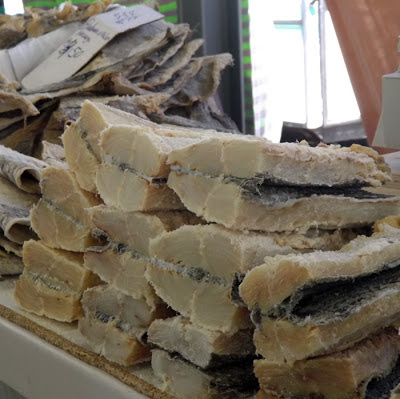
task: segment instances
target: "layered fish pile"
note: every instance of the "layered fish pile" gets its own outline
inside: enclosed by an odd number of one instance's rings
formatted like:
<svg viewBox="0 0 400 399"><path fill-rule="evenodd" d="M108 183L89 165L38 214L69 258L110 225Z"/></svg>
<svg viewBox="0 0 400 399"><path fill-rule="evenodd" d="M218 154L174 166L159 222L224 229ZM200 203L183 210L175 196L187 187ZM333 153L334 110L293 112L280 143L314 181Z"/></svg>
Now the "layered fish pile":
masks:
<svg viewBox="0 0 400 399"><path fill-rule="evenodd" d="M150 240L158 235L175 229L183 225L201 223L200 219L186 210L173 192L166 185L163 177L149 171L147 167L136 160L135 170L124 157L123 151L129 152L131 148L121 147L112 159L108 159L103 140L110 131L124 131L141 123L153 124L132 115L105 106L87 101L83 106L78 121L67 129L63 136L63 140L67 162L79 185L85 189L87 193L103 200L104 204L87 209L92 226L92 236L104 238L104 243L86 247L84 258L84 267L99 276L106 284L87 290L82 297L82 304L84 317L79 320L79 329L92 350L119 364L127 366L150 359L150 348L147 342L147 329L153 320L167 317L174 313L156 294L143 275L150 260L149 245ZM150 155L144 154L145 159Z"/></svg>
<svg viewBox="0 0 400 399"><path fill-rule="evenodd" d="M131 358L126 338L124 345L119 341L117 352L115 340L99 338L100 327L116 326L120 335L122 330L143 338L146 331L149 342L161 348L153 352L153 366L155 373L164 383L164 390L178 397L207 397L236 395L245 396L253 392L256 382L252 373L252 360L254 353L252 335L253 329L248 310L235 304L231 299L236 272L240 274L262 263L264 256L306 251L314 248L335 249L347 242L357 234L351 230L296 233L245 233L228 229L216 224L204 225L205 221L188 212L167 181L171 176L167 158L176 151L217 136L221 139L242 140L240 136L212 131L179 128L155 124L98 103L85 101L78 120L65 131L63 138L67 161L79 184L88 191L99 194L105 204L91 209L90 214L98 235L107 237L107 246L88 248L85 254L85 267L99 275L108 285L107 291L102 287L87 291L82 298L86 317L79 322L81 332L93 343L92 347L110 359L126 365L125 359ZM114 299L110 308L99 308L110 300L110 292L128 295L138 301L143 301L155 313L147 316L146 320L155 320L147 332L146 326L133 333L118 309L127 307L126 302ZM156 305L163 301L179 315L163 321ZM184 381L178 379L180 372L172 379L168 377L170 367L186 370ZM133 303L129 313L135 314ZM246 373L239 372L246 365Z"/></svg>
<svg viewBox="0 0 400 399"><path fill-rule="evenodd" d="M261 266L249 265L235 269L235 262L229 261L234 252L227 246L225 257L231 267L226 268L222 260L210 265L197 253L204 254L207 260L215 257L218 235L214 233L207 243L200 235L178 234L180 229L168 234L172 238L169 242L160 237L153 240L154 256L187 268L186 273L194 267L203 284L222 277L232 288L229 295L222 295L239 311L243 303L251 313L251 319L255 327L254 340L257 355L263 358L255 361L255 374L260 385L259 398L370 398L388 394L399 381L397 365L399 339L396 329L390 326L399 318L398 240L400 231L383 223L376 226L373 236L360 235L347 243L336 241L337 249L308 247L308 253L302 253L291 243L292 253L275 253L265 256ZM380 157L371 150L357 146L347 148L321 146L312 148L302 144L273 144L253 138L240 138L217 135L169 152L168 161L171 171L167 182L188 209L214 224L200 228L224 229L236 234L269 234L275 237L308 237L315 228L319 239L325 234L344 234L344 229L365 227L377 220L399 212L399 198L373 194L361 189L367 185L378 186L390 178L388 169ZM221 302L216 295L201 307L208 317L200 320L195 308L182 301L180 310L172 300L176 297L166 276L171 273L162 262L147 270L146 275L162 298L195 323L201 322L208 328L215 328L209 320L222 324L225 320L234 321L229 327L242 328L239 321L226 311L218 315L217 310ZM177 244L180 240L184 245L180 251ZM174 241L173 249L166 248ZM152 339L152 326L148 338Z"/></svg>
<svg viewBox="0 0 400 399"><path fill-rule="evenodd" d="M75 45L69 39L80 30L84 36L86 27L94 23L93 18L125 9L109 0L105 0L75 7L67 3L61 11L57 9L46 10L30 9L23 15L13 16L0 16L0 143L25 154L39 156L41 139L61 145L60 137L67 122L77 120L84 99L90 97L95 100L154 121L186 126L211 127L221 130L237 131L237 127L231 119L220 111L213 100L213 95L218 88L222 71L232 63L232 55L226 54L200 57L194 56L203 43L203 39L191 39L192 32L188 24L174 24L165 22L160 13L158 19L121 33L94 54L90 61L77 71L72 70L69 77L51 84L26 84L25 79L33 70L45 77L55 71L40 70L43 61L65 44L65 52ZM66 61L64 68L69 67Z"/></svg>
<svg viewBox="0 0 400 399"><path fill-rule="evenodd" d="M21 308L39 315L43 315L60 321L71 322L76 320L82 316L81 296L84 290L100 283L100 279L91 272L83 268L83 253L88 246L98 244L99 240L91 235L93 226L87 209L102 203L98 197L81 189L72 173L66 167L50 166L42 171L40 184L42 196L30 213L31 227L40 240L32 240L24 242L23 251L24 270L16 284L14 294L15 299Z"/></svg>
<svg viewBox="0 0 400 399"><path fill-rule="evenodd" d="M392 390L400 383L399 362L399 335L396 326L400 316L400 281L399 277L400 249L398 218L387 218L375 226L375 231L370 237L360 236L337 251L315 252L301 255L290 255L265 258L264 264L253 269L246 275L239 289L240 296L251 311L252 320L256 326L254 341L257 352L263 358L255 361L255 372L260 384L259 398L284 398L288 397L305 398L317 397L326 398L389 398Z"/></svg>
<svg viewBox="0 0 400 399"><path fill-rule="evenodd" d="M397 269L400 257L400 233L395 218L383 219L388 216L400 214L400 198L369 193L363 186L379 186L391 177L384 161L374 151L358 146L347 148L332 146L309 147L305 144L273 144L264 139L198 129L156 124L102 104L85 101L78 119L67 128L62 137L67 167L59 160L42 172L42 197L31 213L31 224L41 241L27 241L24 246L25 271L16 286L15 297L24 309L65 321L79 320L79 329L92 350L121 365L128 366L150 359L160 389L177 398L246 398L256 394L261 398L372 398L376 392L388 392L397 382L397 360L400 341L393 325L400 315Z"/></svg>

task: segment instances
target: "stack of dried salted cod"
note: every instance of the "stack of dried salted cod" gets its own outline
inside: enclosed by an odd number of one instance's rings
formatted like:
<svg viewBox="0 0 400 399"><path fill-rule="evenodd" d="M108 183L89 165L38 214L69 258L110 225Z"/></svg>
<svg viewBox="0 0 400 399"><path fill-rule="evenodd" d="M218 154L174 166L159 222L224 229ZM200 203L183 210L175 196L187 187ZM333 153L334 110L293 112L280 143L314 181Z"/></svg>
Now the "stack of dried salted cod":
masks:
<svg viewBox="0 0 400 399"><path fill-rule="evenodd" d="M22 256L22 246L25 241L36 237L35 233L30 229L30 222L29 215L32 207L38 202L40 190L39 185L39 181L44 168L48 166L46 163L1 146L0 147L0 226L1 230L0 239L0 276L5 275L12 275L21 273L23 269Z"/></svg>
<svg viewBox="0 0 400 399"><path fill-rule="evenodd" d="M304 142L299 144L291 143L274 144L262 139L232 137L210 137L200 142L172 152L169 157L172 172L169 176L168 184L178 195L188 209L210 222L215 222L230 228L244 230L279 231L305 231L313 227L333 229L366 225L386 216L400 213L400 198L372 194L359 188L368 185L378 186L390 178L390 172L383 160L374 150L356 145L346 148L322 145L314 148L310 147Z"/></svg>
<svg viewBox="0 0 400 399"><path fill-rule="evenodd" d="M88 213L88 208L101 204L101 200L93 194L85 191L80 188L72 172L65 167L55 166L49 166L42 173L40 182L42 197L32 211L30 216L32 227L39 237L40 241L32 240L25 242L23 249L24 272L16 284L14 294L16 302L25 310L62 321L71 322L82 316L81 297L84 290L99 283L99 278L83 267L83 253L88 246L99 244L100 240L92 235L93 225Z"/></svg>
<svg viewBox="0 0 400 399"><path fill-rule="evenodd" d="M67 161L82 188L93 193L98 192L107 205L116 207L126 211L174 210L185 209L178 197L166 184L169 168L166 164L167 155L172 149L190 144L199 141L201 137L212 135L215 131L206 131L199 129L188 130L176 127L159 125L141 118L99 103L84 101L79 119L66 130L62 137Z"/></svg>
<svg viewBox="0 0 400 399"><path fill-rule="evenodd" d="M186 224L196 224L202 222L199 218L183 209L182 205L173 192L166 185L165 179L150 175L146 177L146 171L140 168L134 169L119 156L133 148L121 146L118 153L110 163L101 164L105 156L103 148L99 144L99 139L110 130L125 132L135 126L153 126L151 122L146 122L137 117L109 107L87 101L82 108L78 121L66 130L63 137L67 162L75 174L80 185L87 190L100 193L106 204L92 208L89 213L97 234L107 238L108 242L103 246L94 246L87 249L84 258L85 267L100 276L107 284L87 290L83 295L82 302L85 317L79 321L79 329L86 338L92 350L115 362L126 366L150 359L150 349L146 342L147 328L154 319L168 317L171 313L144 278L145 268L149 261L149 240L163 232L172 230ZM103 185L99 183L100 168L107 170L111 167L113 175L103 177ZM152 164L153 159L144 154L147 166Z"/></svg>
<svg viewBox="0 0 400 399"><path fill-rule="evenodd" d="M328 249L328 245L322 245L323 238L331 237L331 249L338 249L346 242L342 232L313 232L312 227L335 228L339 227L366 226L380 217L399 212L400 200L396 198L375 197L348 186L377 185L389 178L387 167L375 153L358 147L347 149L321 147L314 149L304 145L273 144L261 139L216 134L187 146L170 151L168 159L172 169L167 184L176 191L185 205L191 210L211 222L218 222L226 226L214 225L182 228L162 235L151 241L153 264L147 268L146 276L154 287L157 294L189 320L155 321L149 330L149 339L174 355L159 351L153 353L154 372L164 378L166 388L176 396L213 397L217 383L209 374L201 374L198 368L189 373L190 366L177 359L176 353L202 367L219 354L226 354L215 344L216 336L204 330L219 331L231 337L246 326L242 308L236 307L232 302L241 303L234 288L235 276L251 269L267 255L283 254L308 249ZM179 377L184 371L200 384L184 383ZM348 209L346 218L335 216L339 205ZM321 214L320 209L336 201L336 208ZM244 234L226 227L244 230L264 230L272 233L248 232ZM299 212L307 207L309 220ZM200 326L204 329L192 338L193 331L201 331ZM277 243L287 245L287 249L278 247ZM177 373L176 378L171 378L171 370ZM373 209L382 203L384 209ZM267 181L276 185L267 186ZM177 341L176 336L185 338ZM184 287L178 292L177 286ZM195 341L201 349L196 349ZM331 188L325 185L344 188ZM297 228L301 233L293 232ZM284 275L279 278L285 281Z"/></svg>
<svg viewBox="0 0 400 399"><path fill-rule="evenodd" d="M257 352L264 358L255 362L255 370L261 389L258 398L340 398L390 398L390 392L400 381L400 338L397 330L392 325L400 320L400 241L399 218L390 217L376 224L374 233L371 237L360 236L338 251L332 252L267 257L264 264L255 268L248 273L240 286L240 295L252 313L252 319L257 328L254 337Z"/></svg>
<svg viewBox="0 0 400 399"><path fill-rule="evenodd" d="M175 229L186 224L195 224L200 222L196 216L186 211L161 211L143 212L139 211L125 212L120 209L107 206L98 206L91 210L93 223L108 239L107 246L88 248L84 256L84 266L98 275L108 285L92 288L84 293L82 301L85 317L79 321L79 330L86 338L92 350L117 363L127 366L150 358L150 348L147 344L147 329L153 320L169 317L173 313L157 295L144 277L146 268L150 261L149 254L149 240L161 233Z"/></svg>
<svg viewBox="0 0 400 399"><path fill-rule="evenodd" d="M103 105L85 102L78 123L70 127L63 136L67 159L71 159L79 180L89 188L97 189L107 206L92 209L93 223L109 236L110 244L107 249L93 248L85 254L86 267L96 272L115 289L138 300L137 294L148 300L140 286L145 267L147 277L163 300L189 320L180 318L155 322L148 333L152 341L170 352L175 352L204 369L200 371L181 359L171 359L167 353L159 350L154 352L153 365L157 375L166 380L165 369L170 363L187 371L189 380L183 385L177 383L164 388L177 396L185 396L190 386L190 395L203 398L218 395L228 395L244 390L243 397L253 388L251 358L244 373L247 377L238 379L237 366L229 364L248 358L253 350L248 311L232 303L230 296L235 272L243 272L261 263L265 255L322 248L336 248L351 239L351 232L346 231L270 234L245 234L227 230L220 226L188 226L158 229L154 234L148 234L149 226L156 224L154 216L168 220L173 213L165 211L177 203L170 190L166 196L165 182L170 171L166 161L171 151L201 141L206 137L218 137L241 141L239 136L208 131L179 129L169 126L160 126L132 118L123 125L113 124L117 118L123 124L123 114ZM133 336L134 326L124 323L115 305L111 313L92 305L89 295L91 291L100 296L98 287L85 293L84 302L88 303L87 317L80 322L82 331L92 342L94 348L111 358L113 345L105 351L108 330L125 327ZM92 125L100 124L106 128L98 135L90 135L90 128L79 131L76 126L82 126L82 122ZM192 331L193 338L177 346L175 341L164 342L167 337L190 335L184 331ZM96 312L106 331L100 334L100 323L94 320ZM113 360L126 364L121 351ZM137 247L141 234L146 240L146 246ZM205 347L204 351L196 349L190 356L191 346ZM79 151L75 152L71 143L80 142ZM213 255L216 246L220 248L221 256ZM147 241L154 238L150 253ZM218 372L219 384L211 375ZM225 253L234 253L227 259L223 259ZM158 257L149 263L149 255ZM127 343L120 343L120 347L128 348ZM175 254L175 248L184 251ZM148 216L153 212L153 222ZM94 151L93 143L98 146Z"/></svg>
<svg viewBox="0 0 400 399"><path fill-rule="evenodd" d="M163 389L173 395L180 398L246 397L252 394L256 386L252 370L252 361L254 357L253 334L246 309L237 306L234 302L236 295L233 289L236 273L241 274L263 262L263 258L268 255L283 254L309 250L313 248L337 248L354 236L354 232L346 231L324 232L310 232L306 235L294 233L273 234L269 233L243 233L227 229L222 226L213 224L197 226L184 226L174 231L163 233L150 241L152 263L147 266L146 277L154 287L158 295L181 314L173 318L154 321L148 331L148 339L161 349L153 351L152 364L155 374L163 380Z"/></svg>

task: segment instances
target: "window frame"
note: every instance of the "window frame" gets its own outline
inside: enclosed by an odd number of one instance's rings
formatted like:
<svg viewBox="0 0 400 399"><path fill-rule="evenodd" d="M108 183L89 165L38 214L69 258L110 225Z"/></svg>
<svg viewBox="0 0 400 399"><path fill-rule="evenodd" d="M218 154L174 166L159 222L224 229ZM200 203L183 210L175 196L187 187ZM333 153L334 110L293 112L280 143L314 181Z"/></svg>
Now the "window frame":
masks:
<svg viewBox="0 0 400 399"><path fill-rule="evenodd" d="M328 117L327 69L326 60L326 12L328 11L325 0L301 0L301 19L289 20L274 19L274 25L295 25L301 27L303 36L304 59L303 57L305 76L305 93L306 123L300 123L284 121L284 125L294 127L309 128L310 116L315 104L311 104L310 95L311 90L310 79L307 77L308 65L311 62L308 50L309 25L307 22L309 6L318 3L318 25L320 72L319 77L320 81L321 107L322 125L311 129L327 142L331 142L344 141L345 138L350 139L354 137L354 139L361 139L365 137L365 132L360 118L338 123L329 122Z"/></svg>

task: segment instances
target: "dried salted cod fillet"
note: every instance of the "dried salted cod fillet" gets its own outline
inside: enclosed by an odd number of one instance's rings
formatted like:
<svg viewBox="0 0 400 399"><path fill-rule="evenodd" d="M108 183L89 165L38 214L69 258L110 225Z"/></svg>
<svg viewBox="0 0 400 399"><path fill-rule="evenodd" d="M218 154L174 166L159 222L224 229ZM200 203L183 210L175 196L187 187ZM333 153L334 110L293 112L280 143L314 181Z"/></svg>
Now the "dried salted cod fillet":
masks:
<svg viewBox="0 0 400 399"><path fill-rule="evenodd" d="M2 234L0 234L0 250L2 250L8 254L10 254L15 255L21 258L22 258L23 254L23 248L21 244L18 244L13 242L9 240Z"/></svg>
<svg viewBox="0 0 400 399"><path fill-rule="evenodd" d="M16 91L12 90L2 90L0 87L0 114L1 114L16 110L19 110L23 117L39 115L39 111L37 107L27 98L23 95Z"/></svg>
<svg viewBox="0 0 400 399"><path fill-rule="evenodd" d="M348 278L353 279L358 276L363 276L381 271L387 268L394 268L400 258L400 229L389 228L382 232L375 233L370 237L361 236L353 240L338 251L330 252L316 252L305 254L292 254L265 258L265 263L251 270L246 276L239 288L240 295L250 310L257 306L261 312L267 313L292 295L301 287L319 281L327 283L338 281L342 278Z"/></svg>
<svg viewBox="0 0 400 399"><path fill-rule="evenodd" d="M242 362L247 358L252 356L255 352L252 336L252 329L241 330L231 336L217 331L211 331L193 324L181 316L175 316L175 317L162 320L157 320L153 321L148 330L148 341L171 353L177 353L195 365L202 368L214 368L218 366L224 366L230 363L235 363Z"/></svg>
<svg viewBox="0 0 400 399"><path fill-rule="evenodd" d="M86 290L83 295L82 302L85 317L79 321L79 330L84 335L93 351L101 354L110 360L126 366L141 362L149 359L149 349L146 345L146 333L148 327L154 319L166 317L170 314L165 305L161 303L151 307L145 302L128 296L106 285Z"/></svg>
<svg viewBox="0 0 400 399"><path fill-rule="evenodd" d="M101 131L113 124L135 124L139 123L152 125L152 122L147 122L136 116L105 106L102 104L85 101L80 112L80 117L76 124L72 124L63 134L62 139L65 150L67 162L70 168L74 173L81 187L86 190L92 192L96 192L95 177L97 169L101 161L101 150L98 143Z"/></svg>
<svg viewBox="0 0 400 399"><path fill-rule="evenodd" d="M0 15L0 49L6 49L14 46L26 38L25 27L24 29L25 22L23 16Z"/></svg>
<svg viewBox="0 0 400 399"><path fill-rule="evenodd" d="M19 189L7 179L0 177L0 226L4 233L4 236L11 241L17 244L21 244L25 241L36 237L35 233L30 228L29 214L32 208L39 198L38 195L27 193Z"/></svg>
<svg viewBox="0 0 400 399"><path fill-rule="evenodd" d="M14 183L18 188L29 193L40 194L41 191L39 185L40 178L43 171L48 165L47 163L23 154L0 145L0 175Z"/></svg>
<svg viewBox="0 0 400 399"><path fill-rule="evenodd" d="M72 290L55 279L43 278L39 275L25 271L16 283L14 293L14 298L17 303L22 309L36 314L42 316L46 316L60 321L71 322L82 317L82 310L80 302L81 294Z"/></svg>
<svg viewBox="0 0 400 399"><path fill-rule="evenodd" d="M165 179L161 179L148 177L130 168L116 164L110 164L104 163L99 166L96 176L96 185L98 193L106 205L118 208L126 212L135 211L181 210L185 208L179 198L172 189L166 185Z"/></svg>
<svg viewBox="0 0 400 399"><path fill-rule="evenodd" d="M55 167L49 167L43 172L41 184L43 197L31 213L31 221L32 227L37 234L48 246L61 249L78 252L83 252L88 246L99 245L99 241L92 236L92 231L93 225L87 209L100 204L101 200L92 193L86 192L80 188L74 176L69 170Z"/></svg>
<svg viewBox="0 0 400 399"><path fill-rule="evenodd" d="M213 331L219 331L229 334L233 334L242 329L249 328L251 324L247 309L241 308L232 303L230 296L231 288L231 283L225 280L209 275L201 269L190 268L186 268L158 260L156 265L152 263L147 265L145 276L154 288L157 295L161 298L172 308L187 318L193 323L204 327Z"/></svg>
<svg viewBox="0 0 400 399"><path fill-rule="evenodd" d="M116 163L127 166L149 177L154 177L167 178L170 170L169 166L166 163L169 152L176 148L183 147L199 139L193 138L162 135L163 131L159 129L156 130L147 126L137 124L133 126L125 126L115 125L105 130L101 133L100 146L104 154L104 161L111 163Z"/></svg>
<svg viewBox="0 0 400 399"><path fill-rule="evenodd" d="M91 231L88 226L74 219L56 206L50 201L42 198L32 210L30 217L31 224L33 229L41 239L50 247L77 252L84 252L87 248L95 245L99 245L98 239L93 237Z"/></svg>
<svg viewBox="0 0 400 399"><path fill-rule="evenodd" d="M237 366L226 366L208 371L201 370L176 355L171 355L162 350L156 349L152 351L152 368L155 375L162 380L161 390L170 394L177 398L205 399L230 398L251 398L258 387L252 371L252 364L248 363Z"/></svg>
<svg viewBox="0 0 400 399"><path fill-rule="evenodd" d="M42 147L41 159L49 165L64 168L68 168L66 161L64 148L60 145L52 143L46 141L42 141Z"/></svg>
<svg viewBox="0 0 400 399"><path fill-rule="evenodd" d="M116 321L119 328L124 331L129 332L130 329L143 329L147 330L152 321L158 318L164 318L171 314L164 303L160 303L153 307L151 307L143 301L124 294L113 288L107 285L96 286L85 291L82 298L82 305L86 316L90 314L99 318L110 319Z"/></svg>
<svg viewBox="0 0 400 399"><path fill-rule="evenodd" d="M205 102L197 102L188 107L182 107L178 110L173 108L167 109L161 118L154 114L149 115L150 119L158 123L166 123L180 126L190 128L212 129L221 132L240 134L240 132L234 121L226 114L220 111L213 97L209 97Z"/></svg>
<svg viewBox="0 0 400 399"><path fill-rule="evenodd" d="M26 155L34 155L39 136L49 120L53 107L54 106L50 106L45 109L37 116L28 117L26 120L21 120L0 131L0 144L6 147Z"/></svg>
<svg viewBox="0 0 400 399"><path fill-rule="evenodd" d="M150 245L151 256L184 266L191 267L199 267L215 276L224 278L231 281L237 273L244 273L251 269L264 263L264 257L301 251L338 249L357 236L357 232L348 230L322 231L309 231L305 234L295 233L271 233L241 232L227 229L217 224L204 225L183 226L176 230L169 232L163 232L151 240Z"/></svg>
<svg viewBox="0 0 400 399"><path fill-rule="evenodd" d="M150 54L144 59L139 67L123 72L123 75L131 81L141 81L145 80L147 74L151 73L153 71L158 67L164 65L169 59L175 55L184 44L191 33L189 25L185 24L169 24L168 37L168 42L158 50Z"/></svg>
<svg viewBox="0 0 400 399"><path fill-rule="evenodd" d="M172 57L162 65L158 67L147 75L144 82L137 82L139 86L145 89L149 89L162 84L166 83L176 73L186 65L188 64L192 57L204 42L203 39L196 39L191 41L186 44Z"/></svg>
<svg viewBox="0 0 400 399"><path fill-rule="evenodd" d="M154 290L144 277L144 274L149 260L136 252L121 244L110 244L107 249L88 250L84 255L84 260L85 268L97 274L101 279L109 284L109 286L131 297L145 301L150 307L154 307L161 302L160 298L155 294Z"/></svg>
<svg viewBox="0 0 400 399"><path fill-rule="evenodd" d="M189 78L179 90L168 100L164 106L167 108L171 108L181 106L189 106L196 102L202 102L206 100L215 93L219 86L222 72L227 66L232 65L233 61L232 55L228 53L224 53L215 55L202 57L193 60L194 63L199 62L201 66L195 74Z"/></svg>
<svg viewBox="0 0 400 399"><path fill-rule="evenodd" d="M168 45L171 40L174 36L179 36L185 30L187 35L189 31L188 25L173 25L161 19L138 27L118 35L101 50L96 57L81 70L78 75L112 66L118 63L135 56L139 58L136 60L141 62L141 58L149 58L140 54L147 54L151 55L156 52L163 51L164 47ZM136 69L140 69L140 63L139 62ZM139 74L142 75L143 71Z"/></svg>
<svg viewBox="0 0 400 399"><path fill-rule="evenodd" d="M56 104L56 100L44 100L36 104L37 112L32 115L27 114L27 112L22 108L11 108L14 107L10 104L3 104L0 108L0 127L1 135L4 139L7 136L20 129L28 127L35 119L39 119L41 118L36 118L41 112L43 115L47 115L44 119L52 119L46 114L46 111L49 107L51 112L53 110ZM1 79L1 73L0 75L0 81ZM15 138L14 141L18 141Z"/></svg>
<svg viewBox="0 0 400 399"><path fill-rule="evenodd" d="M175 73L172 78L164 84L155 87L156 92L167 96L165 103L175 94L179 92L190 79L197 75L201 69L204 62L204 57L189 61L190 62L185 66ZM139 84L130 82L131 81L124 77L122 73L111 75L112 87L113 93L120 95L139 95L148 94L150 91L143 89Z"/></svg>
<svg viewBox="0 0 400 399"><path fill-rule="evenodd" d="M317 357L296 362L294 365L271 363L264 359L255 361L255 373L259 381L261 389L278 396L302 398L318 397L327 399L346 398L351 399L387 397L383 395L369 396L368 391L378 388L373 385L383 385L386 376L394 378L394 385L399 382L400 374L397 369L400 365L398 361L400 349L400 338L394 328L383 331L379 334L366 339L346 351L338 352L325 356ZM386 390L388 394L393 386Z"/></svg>
<svg viewBox="0 0 400 399"><path fill-rule="evenodd" d="M316 325L311 322L301 326L294 324L285 318L276 320L266 317L256 320L258 328L255 332L254 340L257 352L269 361L276 363L286 363L291 364L298 360L330 353L348 348L371 334L400 320L400 309L399 305L400 293L399 283L396 290L395 286L379 293L379 297L362 306L354 313L342 320L321 325Z"/></svg>
<svg viewBox="0 0 400 399"><path fill-rule="evenodd" d="M306 231L310 228L332 229L363 226L370 224L386 216L400 213L400 198L373 194L357 189L337 189L329 188L260 186L255 193L253 187L248 188L240 186L243 182L222 177L216 178L194 173L185 173L171 172L168 179L168 185L176 192L186 208L210 222L215 222L223 225L228 228L241 230L282 231Z"/></svg>
<svg viewBox="0 0 400 399"><path fill-rule="evenodd" d="M41 241L30 240L24 243L23 252L23 260L27 271L33 274L39 275L45 279L50 278L58 281L72 290L79 292L100 283L99 278L89 271L84 268L83 254L51 248L47 246Z"/></svg>
<svg viewBox="0 0 400 399"><path fill-rule="evenodd" d="M24 265L21 258L11 253L9 253L0 249L0 278L4 276L15 275L21 274L23 272L24 266Z"/></svg>
<svg viewBox="0 0 400 399"><path fill-rule="evenodd" d="M198 224L203 222L193 214L187 211L165 211L144 213L142 212L123 212L118 209L100 205L89 210L93 224L99 229L106 234L111 241L117 244L124 244L132 250L148 257L150 256L149 247L149 240L161 233L174 230L185 224Z"/></svg>
<svg viewBox="0 0 400 399"><path fill-rule="evenodd" d="M42 172L41 187L43 198L51 202L61 210L74 219L86 225L91 228L93 226L87 209L101 204L102 202L97 196L80 188L73 173L66 169L52 166L47 168Z"/></svg>
<svg viewBox="0 0 400 399"><path fill-rule="evenodd" d="M92 351L103 356L107 359L121 365L128 366L150 360L150 348L142 344L135 336L123 331L117 327L115 321L103 321L91 315L88 315L78 321L78 328L80 332L86 339L89 346Z"/></svg>
<svg viewBox="0 0 400 399"><path fill-rule="evenodd" d="M311 147L306 144L288 143L272 143L262 138L250 138L246 136L221 137L217 136L208 138L184 148L173 151L169 156L169 163L186 170L193 170L215 177L222 175L244 179L257 178L260 184L265 181L269 183L286 185L307 186L363 186L367 185L378 186L390 179L390 171L383 158L372 149L356 145L346 148L338 146L325 146Z"/></svg>

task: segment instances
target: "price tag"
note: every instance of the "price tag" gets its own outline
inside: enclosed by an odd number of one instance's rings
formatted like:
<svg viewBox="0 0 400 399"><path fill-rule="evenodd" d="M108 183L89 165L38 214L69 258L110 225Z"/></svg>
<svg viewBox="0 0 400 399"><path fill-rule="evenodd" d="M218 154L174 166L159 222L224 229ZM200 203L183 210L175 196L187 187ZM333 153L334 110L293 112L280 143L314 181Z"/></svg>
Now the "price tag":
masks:
<svg viewBox="0 0 400 399"><path fill-rule="evenodd" d="M129 8L119 7L117 9L89 18L87 22L64 43L60 46L46 59L41 63L24 78L21 83L24 88L32 90L50 84L59 82L74 75L79 70L100 50L112 39L118 34L157 20L164 16L151 8L144 5L138 5Z"/></svg>

